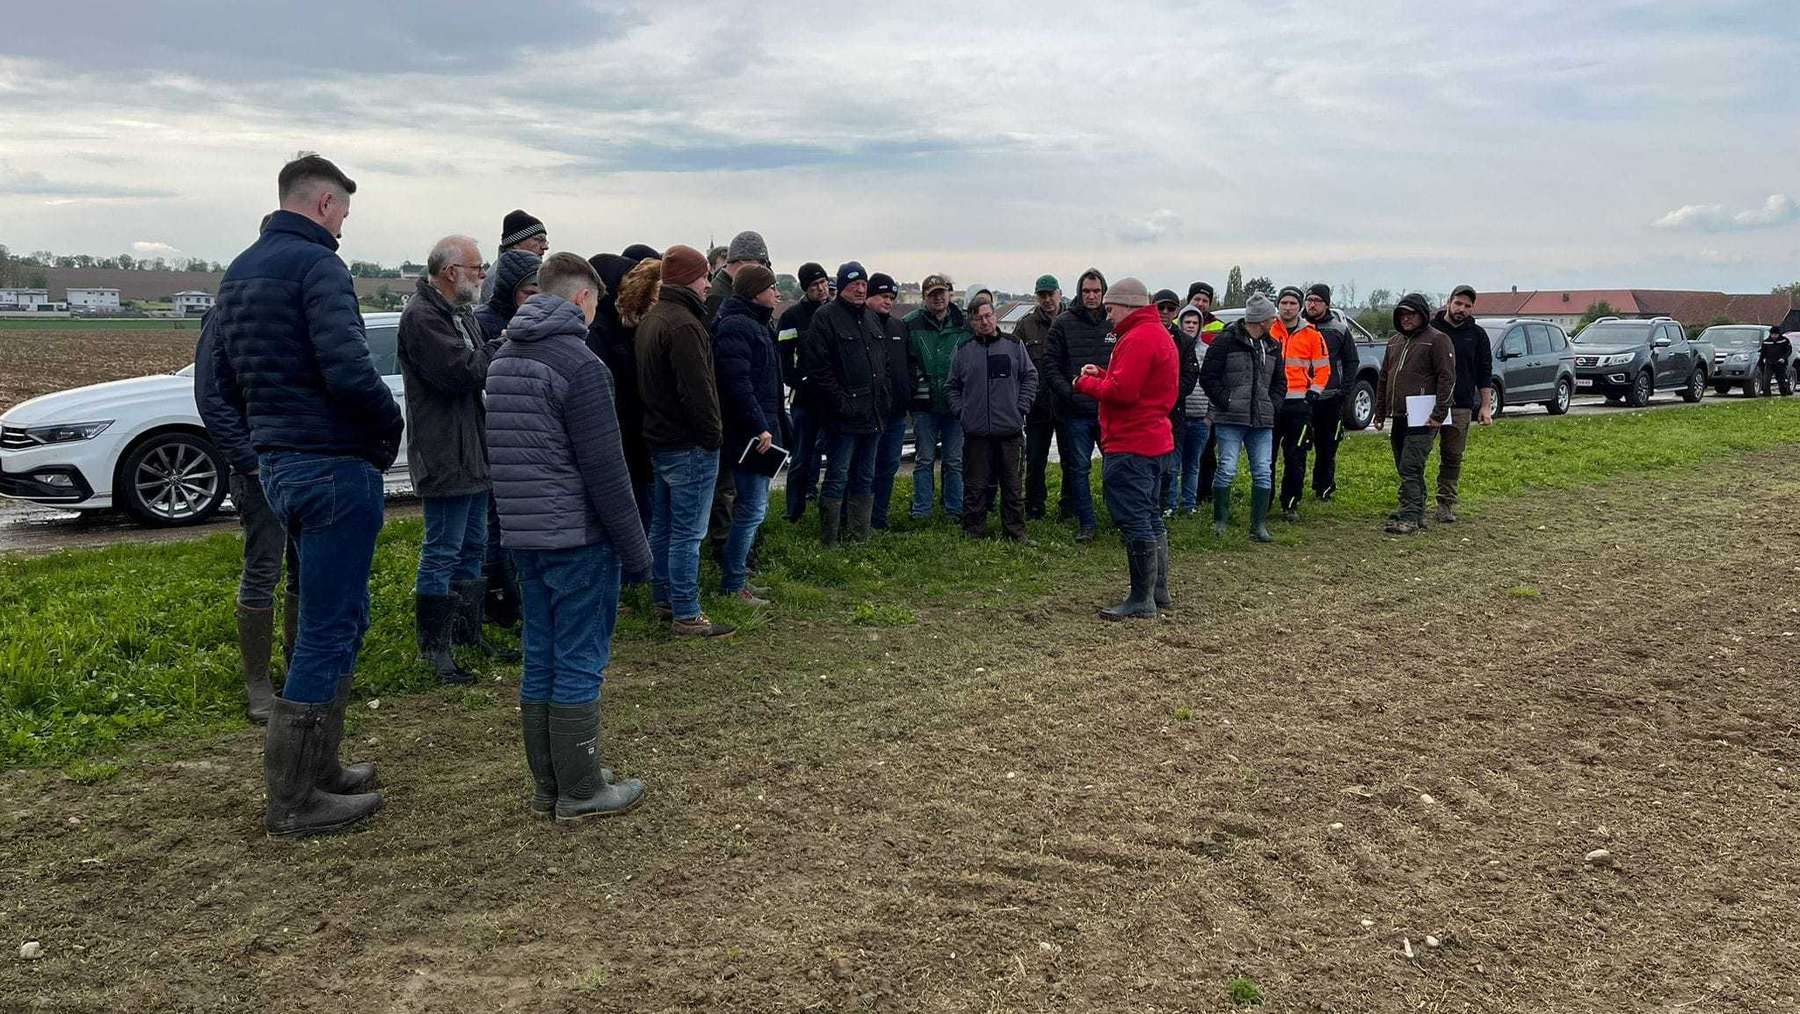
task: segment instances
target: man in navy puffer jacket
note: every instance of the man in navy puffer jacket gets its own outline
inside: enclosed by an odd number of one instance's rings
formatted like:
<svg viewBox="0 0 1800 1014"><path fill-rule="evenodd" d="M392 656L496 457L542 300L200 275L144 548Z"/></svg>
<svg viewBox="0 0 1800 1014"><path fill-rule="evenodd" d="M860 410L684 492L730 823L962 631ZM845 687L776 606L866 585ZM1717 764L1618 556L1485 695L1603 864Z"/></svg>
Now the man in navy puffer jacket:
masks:
<svg viewBox="0 0 1800 1014"><path fill-rule="evenodd" d="M789 424L783 406L780 366L771 319L779 298L773 272L757 263L742 267L733 280L733 294L723 302L715 324L715 363L723 426L722 458L729 463L736 496L724 551L722 592L755 607L768 604L748 583L750 550L766 515L771 477L754 468L739 464L752 440L763 454L776 442L787 445Z"/></svg>
<svg viewBox="0 0 1800 1014"><path fill-rule="evenodd" d="M279 175L280 204L257 241L235 259L223 278L214 314L216 334L225 354L216 387L247 422L269 506L298 543L301 587L299 633L281 694L273 703L265 739L266 829L273 836L293 837L339 830L378 812L383 798L372 792L374 765L342 766L337 758L352 675L369 618L368 585L375 543L384 517L382 472L395 460L404 422L396 400L371 361L351 276L334 251L356 185L331 162L311 153L286 164Z"/></svg>

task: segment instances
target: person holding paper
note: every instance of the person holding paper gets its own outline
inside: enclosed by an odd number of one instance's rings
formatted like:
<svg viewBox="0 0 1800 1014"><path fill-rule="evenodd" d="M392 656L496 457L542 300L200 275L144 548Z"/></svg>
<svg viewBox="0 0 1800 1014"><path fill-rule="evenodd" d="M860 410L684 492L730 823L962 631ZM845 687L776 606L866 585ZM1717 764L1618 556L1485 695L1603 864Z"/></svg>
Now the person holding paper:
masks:
<svg viewBox="0 0 1800 1014"><path fill-rule="evenodd" d="M723 556L721 592L753 607L767 606L766 591L748 584L750 550L766 515L771 475L752 463L757 456L780 453L775 444L787 445L790 428L782 406L782 381L771 319L780 297L773 272L758 263L742 267L733 278L731 295L723 301L717 318L715 360L724 432L723 453L730 466L736 496Z"/></svg>
<svg viewBox="0 0 1800 1014"><path fill-rule="evenodd" d="M1394 535L1411 535L1423 528L1425 504L1425 468L1438 433L1450 413L1456 379L1456 359L1451 339L1429 323L1433 307L1421 293L1404 295L1395 308L1392 321L1398 333L1389 341L1378 382L1372 424L1380 432L1391 412L1395 420L1391 441L1399 479L1399 509L1397 517L1389 521L1385 530Z"/></svg>

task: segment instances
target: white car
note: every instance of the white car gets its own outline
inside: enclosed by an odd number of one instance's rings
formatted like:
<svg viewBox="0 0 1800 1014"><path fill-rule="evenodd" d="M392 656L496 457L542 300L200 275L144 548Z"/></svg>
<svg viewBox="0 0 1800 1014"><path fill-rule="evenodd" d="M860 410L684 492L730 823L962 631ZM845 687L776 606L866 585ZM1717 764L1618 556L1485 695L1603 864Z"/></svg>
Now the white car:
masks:
<svg viewBox="0 0 1800 1014"><path fill-rule="evenodd" d="M192 364L172 374L115 381L45 395L25 402L0 415L0 495L71 510L123 509L147 525L170 526L200 523L215 513L228 496L227 463L207 434L197 411ZM404 411L404 389L397 362L398 313L371 313L363 318L372 360ZM393 469L405 475L404 444Z"/></svg>

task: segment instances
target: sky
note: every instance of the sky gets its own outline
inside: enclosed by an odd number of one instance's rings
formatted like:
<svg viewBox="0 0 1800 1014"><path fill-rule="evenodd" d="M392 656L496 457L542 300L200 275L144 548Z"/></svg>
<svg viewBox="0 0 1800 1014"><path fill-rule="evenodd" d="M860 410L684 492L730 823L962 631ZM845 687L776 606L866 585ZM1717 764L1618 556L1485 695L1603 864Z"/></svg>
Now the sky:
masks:
<svg viewBox="0 0 1800 1014"><path fill-rule="evenodd" d="M1327 281L1357 299L1374 289L1657 287L1759 292L1800 278L1800 26L1787 0L1261 3L1168 2L812 5L656 4L604 0L215 2L102 3L67 0L53 20L97 32L17 31L0 36L0 241L14 250L231 259L275 204L275 173L297 150L319 150L359 182L340 250L347 260L421 261L437 237L467 232L492 256L505 212L520 206L546 221L552 248L591 254L640 243L703 245L751 228L765 236L778 271L853 259L909 282L933 271L1015 292L1049 271L1069 288L1086 266L1183 290L1195 278L1222 285L1232 264L1281 284Z"/></svg>

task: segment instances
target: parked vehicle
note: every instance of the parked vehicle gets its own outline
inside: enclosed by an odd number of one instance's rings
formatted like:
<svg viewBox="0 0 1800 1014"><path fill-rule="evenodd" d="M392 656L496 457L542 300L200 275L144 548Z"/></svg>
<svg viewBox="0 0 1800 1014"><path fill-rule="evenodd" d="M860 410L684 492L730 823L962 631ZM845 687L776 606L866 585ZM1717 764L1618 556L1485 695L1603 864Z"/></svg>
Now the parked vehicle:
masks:
<svg viewBox="0 0 1800 1014"><path fill-rule="evenodd" d="M1758 394L1763 377L1761 345L1771 330L1767 325L1733 325L1710 326L1700 336L1701 341L1709 342L1714 346L1712 381L1714 390L1721 395L1728 394L1733 387L1741 387L1745 396L1754 397ZM1790 357L1787 368L1792 383L1800 384L1800 347Z"/></svg>
<svg viewBox="0 0 1800 1014"><path fill-rule="evenodd" d="M196 408L192 364L172 374L115 381L49 394L24 402L0 416L0 495L72 510L124 509L144 524L158 527L196 524L214 515L228 495L228 464L206 433ZM366 333L373 361L404 410L403 382L397 364L398 313L365 314ZM392 470L405 474L405 444Z"/></svg>
<svg viewBox="0 0 1800 1014"><path fill-rule="evenodd" d="M1331 314L1347 326L1358 348L1359 364L1357 376L1345 385L1346 391L1344 414L1345 427L1352 430L1366 429L1372 421L1376 387L1386 350L1386 341L1374 336L1352 318L1333 307ZM1227 323L1241 319L1244 313L1242 307L1215 311L1215 316Z"/></svg>
<svg viewBox="0 0 1800 1014"><path fill-rule="evenodd" d="M1576 354L1563 330L1556 324L1533 318L1477 318L1477 322L1489 335L1493 349L1493 414L1498 417L1508 404L1542 403L1552 415L1562 415L1568 411L1576 385Z"/></svg>
<svg viewBox="0 0 1800 1014"><path fill-rule="evenodd" d="M1602 393L1611 403L1623 402L1636 408L1646 405L1656 391L1678 391L1686 402L1699 402L1706 392L1715 355L1711 343L1688 339L1682 324L1668 317L1632 320L1603 316L1574 336L1578 390Z"/></svg>

